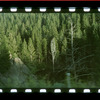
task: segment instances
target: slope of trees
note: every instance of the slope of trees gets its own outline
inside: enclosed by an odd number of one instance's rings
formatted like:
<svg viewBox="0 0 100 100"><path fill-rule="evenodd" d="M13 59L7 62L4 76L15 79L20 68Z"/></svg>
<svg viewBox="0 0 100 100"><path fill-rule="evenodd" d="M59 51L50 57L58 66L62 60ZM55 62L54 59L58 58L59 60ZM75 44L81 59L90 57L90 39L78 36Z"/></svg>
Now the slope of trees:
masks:
<svg viewBox="0 0 100 100"><path fill-rule="evenodd" d="M100 55L100 14L98 13L94 14L94 13L89 14L89 13L85 14L81 13L76 14L76 13L71 14L71 13L35 13L36 14L30 13L25 14L23 13L1 13L0 16L0 73L4 74L9 69L11 65L10 60L16 58L16 57L20 58L27 67L31 70L31 74L32 74L36 75L38 80L45 79L45 81L49 81L53 84L57 83L62 83L66 84L65 79L66 81L66 73L70 73L72 81L73 82L84 81L88 84L90 82L97 84L96 80L100 80L99 78L100 76L100 67L99 69L100 63L100 59L99 61ZM100 85L96 85L94 86L98 86Z"/></svg>

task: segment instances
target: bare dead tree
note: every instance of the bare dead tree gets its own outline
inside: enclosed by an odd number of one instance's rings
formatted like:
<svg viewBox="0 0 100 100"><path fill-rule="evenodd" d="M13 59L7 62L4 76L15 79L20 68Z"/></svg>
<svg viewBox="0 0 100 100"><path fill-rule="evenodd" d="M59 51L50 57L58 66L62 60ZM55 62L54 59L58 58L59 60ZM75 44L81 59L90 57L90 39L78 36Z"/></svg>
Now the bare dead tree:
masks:
<svg viewBox="0 0 100 100"><path fill-rule="evenodd" d="M76 68L74 56L74 44L73 40L74 34L74 28L72 20L71 21L71 51L72 63L74 71L74 76L76 80Z"/></svg>
<svg viewBox="0 0 100 100"><path fill-rule="evenodd" d="M89 72L90 73L83 73L85 72L81 73L79 73L86 70L87 69L88 71L89 67L88 69L87 66L85 64L90 61L87 60L85 60L94 56L93 54L88 55L84 55L84 53L79 51L81 50L82 52L83 49L90 46L91 45L85 45L80 47L78 46L79 44L79 40L77 43L74 41L75 27L77 26L74 25L72 20L70 16L69 18L70 24L69 34L70 32L70 37L67 39L69 39L68 44L70 45L70 49L69 47L68 51L66 55L71 58L68 58L68 60L67 64L68 62L67 66L58 71L58 73L63 72L61 71L66 71L67 69L68 72L72 72L72 73L74 76L75 81L77 81L79 77L84 76L93 75ZM78 55L78 57L75 56ZM84 52L86 52L85 50ZM69 62L71 63L68 63Z"/></svg>
<svg viewBox="0 0 100 100"><path fill-rule="evenodd" d="M80 76L85 76L81 74L81 75L77 75L77 68L76 67L77 67L78 63L81 67L80 67L83 70L84 69L84 66L82 67L82 62L86 63L84 62L87 58L93 57L95 55L91 54L91 55L88 55L86 56L85 55L82 57L81 55L79 55L79 51L81 49L81 50L87 46L89 45L86 45L82 47L77 47L76 44L74 44L74 34L75 34L75 30L73 29L77 26L74 25L72 20L70 16L69 19L70 20L70 25L71 27L70 27L70 45L71 45L71 50L70 50L71 52L70 52L70 56L71 56L71 66L69 66L69 68L70 70L73 70L74 77L76 82L78 77L80 77ZM79 56L78 58L75 58L75 54L78 54ZM92 75L89 73L84 75ZM82 53L81 53L82 54Z"/></svg>
<svg viewBox="0 0 100 100"><path fill-rule="evenodd" d="M52 56L53 68L53 73L55 71L54 67L54 63L56 54L56 46L55 39L54 37L51 41L51 52Z"/></svg>

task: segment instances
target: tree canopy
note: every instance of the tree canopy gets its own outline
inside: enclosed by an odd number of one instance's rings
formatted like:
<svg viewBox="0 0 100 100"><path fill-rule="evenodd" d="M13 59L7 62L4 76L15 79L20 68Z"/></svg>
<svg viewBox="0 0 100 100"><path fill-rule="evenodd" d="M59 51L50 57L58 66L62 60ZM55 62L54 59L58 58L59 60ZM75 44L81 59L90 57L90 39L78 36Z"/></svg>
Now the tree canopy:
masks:
<svg viewBox="0 0 100 100"><path fill-rule="evenodd" d="M17 13L19 14L13 13L0 13L0 73L5 73L9 69L11 65L10 61L15 58L17 57L21 59L24 64L31 70L31 73L36 75L40 79L44 77L51 82L58 82L64 80L66 77L66 72L70 73L73 79L78 79L75 81L81 80L85 81L86 80L92 81L96 80L100 80L99 77L100 75L99 70L100 60L99 62L100 56L100 14L98 13L55 13L26 13ZM12 58L9 58L11 54Z"/></svg>

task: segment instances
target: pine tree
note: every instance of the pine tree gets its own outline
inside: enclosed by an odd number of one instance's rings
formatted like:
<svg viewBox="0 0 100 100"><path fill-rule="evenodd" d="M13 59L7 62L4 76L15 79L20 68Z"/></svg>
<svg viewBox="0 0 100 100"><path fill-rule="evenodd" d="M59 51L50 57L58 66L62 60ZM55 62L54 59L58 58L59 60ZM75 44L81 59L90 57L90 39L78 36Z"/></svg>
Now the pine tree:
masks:
<svg viewBox="0 0 100 100"><path fill-rule="evenodd" d="M80 15L78 13L77 17L76 28L75 38L76 37L77 38L81 38L82 36L81 26Z"/></svg>
<svg viewBox="0 0 100 100"><path fill-rule="evenodd" d="M62 42L61 53L62 54L66 54L67 50L67 41L66 37L65 37Z"/></svg>
<svg viewBox="0 0 100 100"><path fill-rule="evenodd" d="M22 23L20 33L21 31L21 36L24 37L25 27L24 23Z"/></svg>
<svg viewBox="0 0 100 100"><path fill-rule="evenodd" d="M54 23L52 23L50 27L50 31L51 35L57 39L58 39L58 33L57 28L56 28Z"/></svg>
<svg viewBox="0 0 100 100"><path fill-rule="evenodd" d="M35 40L34 31L32 31L32 41L34 41Z"/></svg>
<svg viewBox="0 0 100 100"><path fill-rule="evenodd" d="M21 48L22 40L20 34L21 33L19 33L16 38L18 50L19 52Z"/></svg>
<svg viewBox="0 0 100 100"><path fill-rule="evenodd" d="M22 51L21 52L22 56L21 57L24 62L27 63L29 58L27 46L27 45L25 38L22 44Z"/></svg>
<svg viewBox="0 0 100 100"><path fill-rule="evenodd" d="M42 60L42 45L40 40L37 36L36 38L36 53L39 64Z"/></svg>
<svg viewBox="0 0 100 100"><path fill-rule="evenodd" d="M92 15L92 25L95 25L96 21L94 12Z"/></svg>
<svg viewBox="0 0 100 100"><path fill-rule="evenodd" d="M87 33L86 35L87 31L88 30L89 30L90 23L89 22L89 18L87 14L82 14L82 24L81 22L82 27L80 28L82 28L82 32L83 38L85 41L87 38Z"/></svg>
<svg viewBox="0 0 100 100"><path fill-rule="evenodd" d="M47 63L47 39L45 37L43 40L43 48L44 60L45 58Z"/></svg>
<svg viewBox="0 0 100 100"><path fill-rule="evenodd" d="M9 33L9 37L8 44L10 52L11 53L13 57L17 56L17 45L16 40L13 33Z"/></svg>
<svg viewBox="0 0 100 100"><path fill-rule="evenodd" d="M28 47L29 55L31 63L35 58L36 57L35 54L35 49L31 38L29 38Z"/></svg>
<svg viewBox="0 0 100 100"><path fill-rule="evenodd" d="M0 73L4 74L5 73L8 71L11 65L10 60L8 48L6 47L5 38L1 38L3 39L0 41ZM4 36L4 35L3 34L3 36Z"/></svg>

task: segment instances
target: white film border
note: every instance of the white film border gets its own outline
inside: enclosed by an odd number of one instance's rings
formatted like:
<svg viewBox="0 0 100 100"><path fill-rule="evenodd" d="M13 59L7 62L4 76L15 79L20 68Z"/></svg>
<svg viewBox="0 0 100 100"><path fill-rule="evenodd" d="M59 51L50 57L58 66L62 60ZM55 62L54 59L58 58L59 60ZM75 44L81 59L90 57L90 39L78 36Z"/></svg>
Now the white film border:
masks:
<svg viewBox="0 0 100 100"><path fill-rule="evenodd" d="M69 13L70 12L76 12L76 9L80 9L76 7L68 7L65 9L63 10L67 11L68 8ZM29 7L24 7L24 11L27 12L32 12L34 9L35 8ZM53 7L55 13L56 12L61 12L63 8L61 7ZM20 8L16 7L10 7L10 12L18 12L18 9ZM38 8L40 12L46 12L47 11L47 7L40 7ZM91 10L91 8L89 7L82 7L84 13L85 12L90 12ZM5 8L1 7L0 8L0 12L3 12L3 9ZM97 11L100 12L100 7L97 7Z"/></svg>
<svg viewBox="0 0 100 100"><path fill-rule="evenodd" d="M40 89L40 93L46 93L47 92L46 89Z"/></svg>
<svg viewBox="0 0 100 100"><path fill-rule="evenodd" d="M85 89L84 88L83 93L90 93L90 89Z"/></svg>
<svg viewBox="0 0 100 100"><path fill-rule="evenodd" d="M11 89L10 92L13 93L17 93L17 89Z"/></svg>
<svg viewBox="0 0 100 100"><path fill-rule="evenodd" d="M3 91L4 90L0 89L0 93L3 93Z"/></svg>
<svg viewBox="0 0 100 100"><path fill-rule="evenodd" d="M25 89L25 93L31 93L32 91L32 89Z"/></svg>
<svg viewBox="0 0 100 100"><path fill-rule="evenodd" d="M3 10L2 6L1 8L0 6L0 12L4 11Z"/></svg>
<svg viewBox="0 0 100 100"><path fill-rule="evenodd" d="M32 11L32 7L25 7L25 12L31 12Z"/></svg>
<svg viewBox="0 0 100 100"><path fill-rule="evenodd" d="M75 12L77 8L75 7L68 7L68 11L71 12ZM83 7L84 14L86 12L90 12L91 10L91 8L89 7ZM54 7L54 12L61 12L62 8L60 7ZM25 12L32 12L33 8L32 10L32 7L25 7ZM18 10L18 8L16 7L11 7L10 10L12 12L17 12ZM45 7L40 7L39 10L41 12L46 12L47 10L47 8ZM54 89L53 93L62 93L62 89ZM76 89L70 89L69 88L68 93L77 93ZM91 93L91 89L83 89L83 93ZM35 91L32 91L32 89L24 89L26 90L23 92L27 93L31 93ZM40 88L39 93L47 93L47 89L41 89ZM18 90L16 89L12 89L11 88L10 93L18 93ZM3 7L0 7L0 12L3 12ZM96 92L96 93L100 93L100 89L99 88ZM0 93L3 93L3 89L0 89ZM100 12L100 7L99 8L98 6L97 11ZM65 11L67 9L66 7ZM33 90L34 90L35 89L33 89ZM66 92L67 94L67 91Z"/></svg>
<svg viewBox="0 0 100 100"><path fill-rule="evenodd" d="M17 12L17 7L11 7L10 10L12 12Z"/></svg>
<svg viewBox="0 0 100 100"><path fill-rule="evenodd" d="M23 92L23 93L36 93L37 92L37 93L49 93L50 92L51 93L59 94L59 93L69 93L69 94L75 94L75 93L85 93L85 94L92 93L92 90L94 93L100 93L100 89L97 89L94 91L92 89L78 89L78 88L77 89L71 88L71 89L66 88L64 90L63 89L60 89L58 88L58 89L53 89L53 92L52 89L51 90L50 89L48 90L48 88L47 89L46 88L45 89L38 89L37 91L36 89L33 88L31 89L31 88L30 89L23 89L20 91L20 89L18 90L17 89L10 89L10 91L8 91L8 93L19 93L19 92ZM7 92L5 89L0 89L0 95L1 93ZM78 90L77 92L76 90ZM23 91L22 90L23 90ZM36 91L35 90L36 90ZM39 90L39 91L38 90ZM81 91L80 90L81 90ZM38 91L38 92L37 92ZM80 91L80 92L79 91Z"/></svg>

